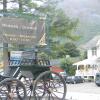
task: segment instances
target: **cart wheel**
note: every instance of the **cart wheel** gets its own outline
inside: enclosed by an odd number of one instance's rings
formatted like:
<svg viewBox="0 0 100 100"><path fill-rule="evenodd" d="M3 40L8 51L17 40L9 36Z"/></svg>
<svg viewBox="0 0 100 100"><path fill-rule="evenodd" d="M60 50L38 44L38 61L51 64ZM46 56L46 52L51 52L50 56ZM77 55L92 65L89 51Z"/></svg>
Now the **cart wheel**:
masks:
<svg viewBox="0 0 100 100"><path fill-rule="evenodd" d="M63 78L57 73L49 71L45 71L47 72L44 72L38 76L36 80L35 81L33 89L33 92L35 100L64 100L66 95L67 90L65 82Z"/></svg>
<svg viewBox="0 0 100 100"><path fill-rule="evenodd" d="M29 78L26 77L22 75L19 79L25 86L26 90L26 95L27 93L28 100L30 100L33 95L33 79Z"/></svg>
<svg viewBox="0 0 100 100"><path fill-rule="evenodd" d="M24 87L23 83L16 79L12 79L8 78L6 79L4 79L4 80L0 82L0 100L25 100L26 98L26 94L25 85Z"/></svg>

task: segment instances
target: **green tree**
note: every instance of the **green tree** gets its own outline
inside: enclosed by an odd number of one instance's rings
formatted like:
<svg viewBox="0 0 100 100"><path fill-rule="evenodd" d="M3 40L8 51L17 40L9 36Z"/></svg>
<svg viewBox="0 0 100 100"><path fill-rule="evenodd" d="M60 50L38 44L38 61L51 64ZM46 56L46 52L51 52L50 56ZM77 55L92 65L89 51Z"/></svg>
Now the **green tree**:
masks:
<svg viewBox="0 0 100 100"><path fill-rule="evenodd" d="M55 56L56 58L60 57L61 58L65 58L67 54L68 55L71 57L76 57L80 56L80 50L77 49L76 45L72 42L68 42L64 44L60 44L59 41L57 42L53 42L51 46L49 47L52 48L52 53L56 55Z"/></svg>
<svg viewBox="0 0 100 100"><path fill-rule="evenodd" d="M57 6L56 2L55 4L53 0L50 1L52 2L48 1L48 4L47 2L46 6L39 7L37 10L41 12L42 14L47 15L47 26L49 27L47 31L48 35L50 39L55 39L56 36L56 40L58 38L60 38L60 40L62 39L66 41L67 39L76 40L80 37L74 34L73 35L73 31L77 28L76 27L79 21L78 19L71 19L67 16L63 10L58 7Z"/></svg>
<svg viewBox="0 0 100 100"><path fill-rule="evenodd" d="M3 0L3 12L7 12L7 0Z"/></svg>
<svg viewBox="0 0 100 100"><path fill-rule="evenodd" d="M68 75L75 75L75 72L76 68L72 66L73 61L72 63L71 58L67 58L69 59L64 59L61 64L61 66L60 64L61 68L65 70Z"/></svg>
<svg viewBox="0 0 100 100"><path fill-rule="evenodd" d="M55 15L52 16L54 16L51 22L50 28L50 32L52 36L60 37L61 40L65 40L63 39L67 40L68 39L75 40L79 37L77 36L73 34L72 35L73 31L77 25L78 21L79 20L74 19L76 20L72 19L74 20L71 19L67 16L66 15L61 9L57 9L56 11L55 9Z"/></svg>
<svg viewBox="0 0 100 100"><path fill-rule="evenodd" d="M50 42L47 44L49 44L49 48L52 50L52 54L53 58L62 57L63 57L69 52L65 52L67 51L65 50L63 45L68 41L69 41L69 39L73 41L75 41L79 39L80 37L74 34L74 32L79 21L77 20L79 19L70 19L63 11L63 10L56 7L55 8L55 3L52 7L51 3L46 6L40 7L39 11L40 9L40 11L45 13L47 16L47 32L48 40L46 41ZM70 56L75 56L79 55L78 52L79 51L75 49L72 54L74 54Z"/></svg>
<svg viewBox="0 0 100 100"><path fill-rule="evenodd" d="M65 50L64 50L66 54L72 56L70 57L75 57L80 56L80 52L77 48L75 44L72 42L67 42L64 46Z"/></svg>

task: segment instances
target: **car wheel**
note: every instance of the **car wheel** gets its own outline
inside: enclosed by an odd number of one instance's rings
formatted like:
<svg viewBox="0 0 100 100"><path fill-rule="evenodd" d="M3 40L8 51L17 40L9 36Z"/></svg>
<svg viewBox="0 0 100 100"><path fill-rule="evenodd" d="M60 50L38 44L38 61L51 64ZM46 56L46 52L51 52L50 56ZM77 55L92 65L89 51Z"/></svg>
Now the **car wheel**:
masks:
<svg viewBox="0 0 100 100"><path fill-rule="evenodd" d="M73 81L73 84L76 84L76 81Z"/></svg>
<svg viewBox="0 0 100 100"><path fill-rule="evenodd" d="M84 83L86 81L84 80L81 82Z"/></svg>

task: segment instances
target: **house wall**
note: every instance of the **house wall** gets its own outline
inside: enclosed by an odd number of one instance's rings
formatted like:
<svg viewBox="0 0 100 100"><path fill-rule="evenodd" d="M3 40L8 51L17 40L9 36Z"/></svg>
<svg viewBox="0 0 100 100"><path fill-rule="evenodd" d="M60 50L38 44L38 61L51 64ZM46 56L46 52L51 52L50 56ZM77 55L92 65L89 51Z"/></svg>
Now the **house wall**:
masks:
<svg viewBox="0 0 100 100"><path fill-rule="evenodd" d="M100 57L100 46L98 47L97 48L97 57Z"/></svg>
<svg viewBox="0 0 100 100"><path fill-rule="evenodd" d="M92 57L92 50L90 49L88 50L87 51L87 57L88 59Z"/></svg>
<svg viewBox="0 0 100 100"><path fill-rule="evenodd" d="M76 66L77 64L77 69L75 75L78 76L83 76L86 80L86 78L90 80L91 79L95 80L96 73L99 72L100 72L100 60L99 62L100 56L100 40L98 40L97 43L94 43L96 44L92 46L90 43L90 49L88 46L87 51L87 59L91 60L91 62L89 64L85 62L82 64L77 63ZM92 61L93 59L93 63Z"/></svg>
<svg viewBox="0 0 100 100"><path fill-rule="evenodd" d="M96 48L98 49L95 50L96 54L94 55L93 54L93 50L91 49L87 50L87 57L88 59L94 56L98 57L100 57L100 46Z"/></svg>
<svg viewBox="0 0 100 100"><path fill-rule="evenodd" d="M88 66L88 65L84 65L84 67L82 68L80 67L78 70L76 70L76 74L75 75L77 75L77 76L84 76L84 79L85 77L88 77L88 80L90 77L94 77L95 80L95 76L98 71L98 68L96 68L96 66L95 66L95 70L94 67L92 67L92 65L90 65L91 67ZM91 48L87 50L87 59L92 59L93 57L100 57L100 47L97 47L97 48ZM88 66L88 67L87 66Z"/></svg>

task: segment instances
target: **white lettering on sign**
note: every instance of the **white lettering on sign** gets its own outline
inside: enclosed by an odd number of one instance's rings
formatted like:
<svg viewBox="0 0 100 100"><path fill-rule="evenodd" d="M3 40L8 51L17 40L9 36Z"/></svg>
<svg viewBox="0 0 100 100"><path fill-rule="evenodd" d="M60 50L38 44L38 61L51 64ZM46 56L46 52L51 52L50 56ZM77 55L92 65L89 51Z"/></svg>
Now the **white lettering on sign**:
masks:
<svg viewBox="0 0 100 100"><path fill-rule="evenodd" d="M16 39L16 38L20 39L18 38L23 39L35 39L37 37L35 36L23 35L13 35L9 34L5 34L3 35L11 38L10 40L12 40L12 38Z"/></svg>
<svg viewBox="0 0 100 100"><path fill-rule="evenodd" d="M21 29L26 30L24 29L29 29L33 30L33 27L29 26L31 27L25 26L21 26L9 24L2 24L2 27L6 27L11 28Z"/></svg>

